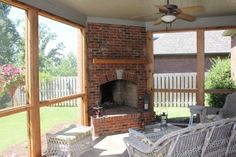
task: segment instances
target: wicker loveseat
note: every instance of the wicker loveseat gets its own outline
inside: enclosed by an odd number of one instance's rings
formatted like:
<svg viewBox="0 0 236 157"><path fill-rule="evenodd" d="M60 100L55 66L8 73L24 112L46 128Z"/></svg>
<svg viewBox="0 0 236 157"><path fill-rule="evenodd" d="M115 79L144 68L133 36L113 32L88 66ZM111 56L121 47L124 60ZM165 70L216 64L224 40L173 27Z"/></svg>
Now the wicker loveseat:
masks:
<svg viewBox="0 0 236 157"><path fill-rule="evenodd" d="M195 126L189 127L172 132L165 135L156 141L152 142L149 142L153 140L143 138L141 139L131 135L123 139L127 147L128 152L130 157L201 157L219 157L228 156L236 153L236 118L229 119L222 119L222 120L210 123L200 124Z"/></svg>

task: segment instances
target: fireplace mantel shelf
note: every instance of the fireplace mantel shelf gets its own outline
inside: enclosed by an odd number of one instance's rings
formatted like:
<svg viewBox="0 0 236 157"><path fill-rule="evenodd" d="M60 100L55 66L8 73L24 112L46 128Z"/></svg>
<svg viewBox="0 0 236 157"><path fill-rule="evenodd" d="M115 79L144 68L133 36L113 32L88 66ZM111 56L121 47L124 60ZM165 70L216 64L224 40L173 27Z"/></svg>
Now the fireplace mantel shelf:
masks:
<svg viewBox="0 0 236 157"><path fill-rule="evenodd" d="M108 58L104 59L106 58L93 58L93 64L147 64L147 60L145 59L133 59L121 58L117 59L116 57L116 59Z"/></svg>

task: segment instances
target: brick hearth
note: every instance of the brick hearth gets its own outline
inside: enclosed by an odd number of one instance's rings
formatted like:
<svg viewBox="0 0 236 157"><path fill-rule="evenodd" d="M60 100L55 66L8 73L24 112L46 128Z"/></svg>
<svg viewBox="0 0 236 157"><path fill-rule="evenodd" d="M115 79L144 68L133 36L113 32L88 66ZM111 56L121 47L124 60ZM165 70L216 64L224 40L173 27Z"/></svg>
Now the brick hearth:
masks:
<svg viewBox="0 0 236 157"><path fill-rule="evenodd" d="M88 23L87 30L88 61L88 91L89 109L91 110L95 106L97 102L101 103L101 97L100 88L102 84L112 81L117 79L117 71L123 71L122 78L120 79L124 80L131 81L137 85L137 110L142 111L144 102L143 97L147 86L146 73L146 64L111 64L113 63L105 64L93 64L93 59L141 59L146 60L146 32L144 27L129 26L119 25L103 24L93 23ZM95 129L95 134L100 135L116 133L121 132L126 132L129 127L139 126L139 121L140 113L136 113L117 116L112 117L91 118L91 122ZM146 112L147 117L154 117L152 112ZM147 118L150 119L154 118Z"/></svg>
<svg viewBox="0 0 236 157"><path fill-rule="evenodd" d="M127 132L129 128L134 127L140 127L143 118L145 122L145 124L149 123L153 121L154 113L155 112L144 112L140 113L136 112L137 113L123 114L117 114L112 116L110 115L106 115L102 117L97 118L91 117L91 122L93 129L93 135L96 136L108 135Z"/></svg>

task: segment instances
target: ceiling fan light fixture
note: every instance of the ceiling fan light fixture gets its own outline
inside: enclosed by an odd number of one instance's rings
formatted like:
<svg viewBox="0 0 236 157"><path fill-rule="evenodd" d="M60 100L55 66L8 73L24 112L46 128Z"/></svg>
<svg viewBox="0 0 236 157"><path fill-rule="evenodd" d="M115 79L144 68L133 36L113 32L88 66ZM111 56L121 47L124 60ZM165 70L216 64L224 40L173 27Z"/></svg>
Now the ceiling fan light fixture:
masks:
<svg viewBox="0 0 236 157"><path fill-rule="evenodd" d="M176 16L174 15L169 14L165 15L161 17L162 21L163 21L167 23L171 23L176 20Z"/></svg>

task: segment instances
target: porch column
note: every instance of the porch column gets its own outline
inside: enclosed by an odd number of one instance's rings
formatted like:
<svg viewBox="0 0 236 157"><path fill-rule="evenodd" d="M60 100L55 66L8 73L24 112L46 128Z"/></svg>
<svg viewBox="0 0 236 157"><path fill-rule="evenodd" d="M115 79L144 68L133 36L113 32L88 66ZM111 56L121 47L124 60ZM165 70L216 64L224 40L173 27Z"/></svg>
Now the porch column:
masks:
<svg viewBox="0 0 236 157"><path fill-rule="evenodd" d="M39 75L38 54L38 11L34 9L30 9L28 10L27 23L27 31L28 35L26 35L27 39L26 43L27 45L27 53L26 57L27 61L26 60L27 66L27 76L26 80L29 97L29 103L31 107L29 111L28 112L28 128L29 138L30 148L29 146L30 152L30 156L33 157L40 157L41 155L41 143L40 122L40 115L39 94Z"/></svg>
<svg viewBox="0 0 236 157"><path fill-rule="evenodd" d="M204 52L205 47L204 38L204 30L202 29L198 30L197 31L197 80L196 84L197 90L196 97L197 105L204 105L204 84L205 80L204 76L205 72L205 56Z"/></svg>
<svg viewBox="0 0 236 157"><path fill-rule="evenodd" d="M153 77L154 65L153 48L153 33L149 31L150 32L147 32L146 44L147 50L146 49L147 53L146 52L147 56L147 63L146 67L147 83L147 91L149 95L149 110L152 111L153 111L154 107L154 97L153 88L154 86L153 81L154 81Z"/></svg>
<svg viewBox="0 0 236 157"><path fill-rule="evenodd" d="M90 122L89 121L88 104L89 103L88 100L87 95L88 97L88 91L87 87L88 83L87 81L88 76L87 65L87 51L85 39L86 37L86 33L85 29L80 29L78 35L79 33L79 37L80 41L79 48L80 53L78 63L80 63L80 69L79 76L83 76L82 77L82 78L80 77L80 86L82 89L81 93L85 93L85 95L81 98L80 115L80 122L83 126L84 125L88 126Z"/></svg>
<svg viewBox="0 0 236 157"><path fill-rule="evenodd" d="M231 48L232 46L231 51L231 70L232 76L235 82L236 82L236 32L231 38Z"/></svg>
<svg viewBox="0 0 236 157"><path fill-rule="evenodd" d="M231 72L233 80L236 82L236 46L234 46L231 50Z"/></svg>

